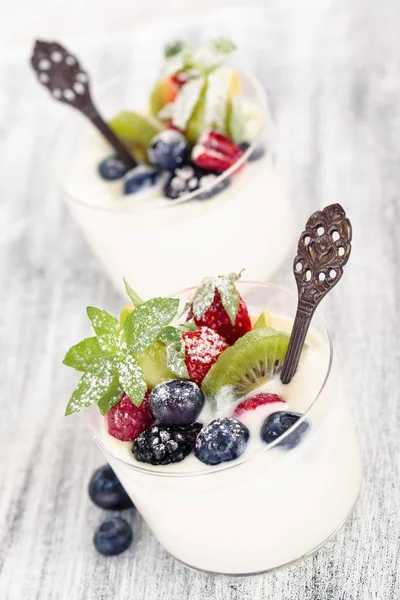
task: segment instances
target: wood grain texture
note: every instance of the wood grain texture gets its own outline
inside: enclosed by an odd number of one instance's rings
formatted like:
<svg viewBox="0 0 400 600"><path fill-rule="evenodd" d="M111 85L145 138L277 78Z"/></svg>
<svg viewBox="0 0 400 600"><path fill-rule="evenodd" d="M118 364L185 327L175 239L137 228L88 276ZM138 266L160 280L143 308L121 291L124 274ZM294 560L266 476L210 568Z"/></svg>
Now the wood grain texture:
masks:
<svg viewBox="0 0 400 600"><path fill-rule="evenodd" d="M0 178L1 308L1 370L0 599L5 600L109 600L113 598L143 600L231 600L277 598L288 600L397 600L400 596L399 390L400 386L399 302L400 144L400 4L395 0L296 2L275 0L258 9L216 13L203 19L141 28L131 35L77 42L75 48L97 81L108 78L114 70L127 71L146 49L149 68L155 68L159 49L165 39L185 32L196 42L213 33L223 33L237 40L243 64L250 64L268 90L277 125L279 162L290 184L292 202L299 219L299 233L311 211L339 201L352 219L354 231L353 254L342 283L322 304L322 310L333 329L364 460L364 482L361 497L352 519L334 540L306 562L271 575L244 579L214 577L191 572L165 553L138 515L129 515L135 534L135 548L115 560L98 557L91 544L92 531L105 515L88 501L86 486L93 469L104 462L79 417L62 418L65 402L77 378L61 365L64 350L90 331L83 307L91 303L117 312L122 302L90 253L50 181L48 152L55 125L63 110L45 96L26 66L30 48L0 63L0 137L2 174ZM294 288L290 260L275 279Z"/></svg>

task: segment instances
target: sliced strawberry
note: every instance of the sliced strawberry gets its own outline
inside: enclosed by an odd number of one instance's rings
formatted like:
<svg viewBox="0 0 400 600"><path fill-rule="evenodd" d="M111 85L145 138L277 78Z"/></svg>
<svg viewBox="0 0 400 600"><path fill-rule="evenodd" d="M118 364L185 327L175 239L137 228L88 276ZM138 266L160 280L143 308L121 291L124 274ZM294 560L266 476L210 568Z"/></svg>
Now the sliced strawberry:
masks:
<svg viewBox="0 0 400 600"><path fill-rule="evenodd" d="M253 411L261 406L276 404L278 403L282 405L286 404L282 397L276 394L268 393L261 393L243 401L235 408L233 416L238 417L249 411ZM277 408L276 410L281 410L281 408ZM272 411L275 412L275 409Z"/></svg>
<svg viewBox="0 0 400 600"><path fill-rule="evenodd" d="M231 345L240 337L252 329L251 322L246 304L238 292L239 302L239 306L234 325L232 325L230 318L223 305L219 291L216 288L213 301L210 307L205 311L201 317L195 318L191 307L188 314L188 320L193 318L198 327L208 327L214 330L221 336Z"/></svg>
<svg viewBox="0 0 400 600"><path fill-rule="evenodd" d="M151 412L148 402L149 391L140 406L134 405L128 396L124 394L119 402L109 410L106 416L109 434L117 439L124 441L132 441L144 431L153 425L155 419Z"/></svg>
<svg viewBox="0 0 400 600"><path fill-rule="evenodd" d="M192 159L195 164L205 169L217 172L223 172L235 164L239 158L243 155L243 151L230 139L221 133L216 131L208 131L201 136L192 151Z"/></svg>
<svg viewBox="0 0 400 600"><path fill-rule="evenodd" d="M229 346L224 338L212 329L205 327L201 327L196 331L190 331L183 334L183 338L185 346L185 362L190 379L196 383L200 384L212 366L219 356Z"/></svg>
<svg viewBox="0 0 400 600"><path fill-rule="evenodd" d="M173 83L179 87L180 88L181 87L188 81L189 77L188 73L184 71L179 71L170 77Z"/></svg>

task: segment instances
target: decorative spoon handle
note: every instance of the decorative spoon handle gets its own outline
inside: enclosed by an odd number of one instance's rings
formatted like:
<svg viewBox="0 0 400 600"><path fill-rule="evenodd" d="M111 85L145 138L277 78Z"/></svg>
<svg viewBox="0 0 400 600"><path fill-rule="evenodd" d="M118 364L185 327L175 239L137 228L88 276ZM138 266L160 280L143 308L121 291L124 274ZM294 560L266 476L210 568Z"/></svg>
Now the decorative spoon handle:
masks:
<svg viewBox="0 0 400 600"><path fill-rule="evenodd" d="M284 363L281 372L281 381L285 384L289 383L297 369L304 342L314 313L319 303L338 282L343 274L343 268L349 258L351 250L352 228L344 210L339 204L334 204L316 212L308 219L305 229L299 239L297 254L294 260L293 268L298 290L298 303L296 315Z"/></svg>
<svg viewBox="0 0 400 600"><path fill-rule="evenodd" d="M119 158L130 168L136 167L137 163L128 151L124 144L120 141L100 115L93 103L90 93L89 77L87 72L83 70L77 58L69 52L61 45L55 42L36 41L31 60L31 64L37 75L39 82L49 90L53 98L75 108L85 115L102 134L115 150Z"/></svg>

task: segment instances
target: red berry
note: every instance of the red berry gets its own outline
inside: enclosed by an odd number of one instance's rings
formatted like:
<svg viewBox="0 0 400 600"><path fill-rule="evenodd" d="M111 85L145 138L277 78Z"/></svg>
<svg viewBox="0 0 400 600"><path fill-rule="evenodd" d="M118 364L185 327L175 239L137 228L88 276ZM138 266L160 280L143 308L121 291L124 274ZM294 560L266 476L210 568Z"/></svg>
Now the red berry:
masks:
<svg viewBox="0 0 400 600"><path fill-rule="evenodd" d="M180 88L181 87L188 81L189 77L189 76L186 72L182 71L178 71L173 75L171 77L171 81Z"/></svg>
<svg viewBox="0 0 400 600"><path fill-rule="evenodd" d="M278 403L285 404L285 401L279 395L270 393L261 393L243 401L238 405L236 407L233 416L238 417L247 412L252 411L263 405Z"/></svg>
<svg viewBox="0 0 400 600"><path fill-rule="evenodd" d="M210 131L203 134L199 139L192 152L192 160L199 167L216 172L222 172L234 165L239 158L243 155L241 148L223 134L215 131Z"/></svg>
<svg viewBox="0 0 400 600"><path fill-rule="evenodd" d="M185 363L191 380L200 385L209 370L219 356L229 346L224 338L212 329L205 327L201 327L196 331L190 331L183 334L183 338L185 346Z"/></svg>
<svg viewBox="0 0 400 600"><path fill-rule="evenodd" d="M239 300L239 306L234 326L232 324L230 318L222 303L219 291L215 290L214 298L212 304L203 314L200 318L196 318L193 314L192 308L189 309L188 320L193 318L198 327L209 327L215 331L227 341L229 345L233 345L235 341L246 333L251 330L252 326L247 307L242 297L238 292Z"/></svg>
<svg viewBox="0 0 400 600"><path fill-rule="evenodd" d="M122 441L132 441L145 430L152 426L155 420L150 410L148 402L148 392L141 405L137 406L133 404L128 395L124 393L119 403L112 407L106 416L108 424L108 430L110 435Z"/></svg>

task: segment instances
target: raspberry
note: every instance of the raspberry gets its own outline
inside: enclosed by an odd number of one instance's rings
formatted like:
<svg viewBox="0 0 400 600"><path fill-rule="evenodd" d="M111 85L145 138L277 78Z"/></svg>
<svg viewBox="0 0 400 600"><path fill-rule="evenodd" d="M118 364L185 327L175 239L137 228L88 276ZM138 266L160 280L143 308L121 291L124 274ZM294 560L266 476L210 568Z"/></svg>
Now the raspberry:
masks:
<svg viewBox="0 0 400 600"><path fill-rule="evenodd" d="M209 370L219 356L228 346L227 341L215 331L208 327L201 327L196 331L190 331L183 334L183 338L185 346L185 363L191 380L200 385Z"/></svg>
<svg viewBox="0 0 400 600"><path fill-rule="evenodd" d="M256 409L261 406L271 404L281 403L282 405L287 403L278 395L270 393L261 393L243 401L238 405L236 407L234 411L234 417L238 417L247 412L252 411ZM277 409L274 406L274 413Z"/></svg>
<svg viewBox="0 0 400 600"><path fill-rule="evenodd" d="M128 395L124 393L121 399L106 415L108 426L108 430L110 435L122 441L132 441L153 424L155 420L150 410L148 402L148 392L141 405L137 406L133 404Z"/></svg>
<svg viewBox="0 0 400 600"><path fill-rule="evenodd" d="M231 140L219 132L214 131L210 131L203 134L199 139L192 152L192 160L198 166L208 170L220 173L228 169L243 155L243 150Z"/></svg>
<svg viewBox="0 0 400 600"><path fill-rule="evenodd" d="M238 293L239 299L239 306L234 326L232 324L228 314L223 305L219 291L215 290L213 302L211 306L204 312L202 316L198 318L194 317L191 307L188 314L188 320L193 318L198 327L207 327L212 329L225 339L230 346L240 337L252 329L251 323L247 307L242 297Z"/></svg>

